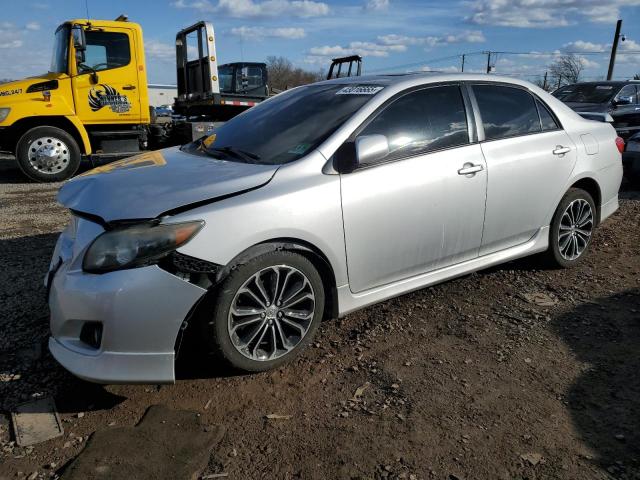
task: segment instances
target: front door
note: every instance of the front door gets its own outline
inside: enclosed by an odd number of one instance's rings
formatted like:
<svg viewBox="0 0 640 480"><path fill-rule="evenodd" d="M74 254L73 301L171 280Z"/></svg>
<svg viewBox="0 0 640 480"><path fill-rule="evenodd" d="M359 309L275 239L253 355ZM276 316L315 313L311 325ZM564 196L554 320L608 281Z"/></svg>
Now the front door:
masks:
<svg viewBox="0 0 640 480"><path fill-rule="evenodd" d="M91 29L87 27L85 31L87 49L86 47L84 62L78 62L73 71L72 84L74 89L76 113L85 124L139 123L141 118L140 92L138 86L138 73L135 43L135 37L133 30L125 28Z"/></svg>
<svg viewBox="0 0 640 480"><path fill-rule="evenodd" d="M477 144L470 144L465 107L459 85L426 88L409 93L392 102L356 135L384 134L390 143L390 155L377 164L361 166L353 172L341 175L342 204L349 283L352 291L357 293L476 257L480 246L483 226L487 174L481 149Z"/></svg>
<svg viewBox="0 0 640 480"><path fill-rule="evenodd" d="M485 139L481 144L488 171L487 200L481 256L523 243L532 238L556 209L577 159L576 146L547 107L523 88L488 84L473 86L483 124Z"/></svg>

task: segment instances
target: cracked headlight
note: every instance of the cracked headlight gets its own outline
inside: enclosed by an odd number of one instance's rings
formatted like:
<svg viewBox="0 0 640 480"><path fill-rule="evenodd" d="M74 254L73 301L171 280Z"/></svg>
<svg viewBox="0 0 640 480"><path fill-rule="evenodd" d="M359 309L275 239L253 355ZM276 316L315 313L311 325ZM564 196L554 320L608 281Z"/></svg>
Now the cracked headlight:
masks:
<svg viewBox="0 0 640 480"><path fill-rule="evenodd" d="M107 231L96 238L87 250L83 260L83 270L92 273L103 273L116 270L151 265L186 243L194 237L204 225L204 221L192 221L183 223L167 224L142 224L114 230Z"/></svg>

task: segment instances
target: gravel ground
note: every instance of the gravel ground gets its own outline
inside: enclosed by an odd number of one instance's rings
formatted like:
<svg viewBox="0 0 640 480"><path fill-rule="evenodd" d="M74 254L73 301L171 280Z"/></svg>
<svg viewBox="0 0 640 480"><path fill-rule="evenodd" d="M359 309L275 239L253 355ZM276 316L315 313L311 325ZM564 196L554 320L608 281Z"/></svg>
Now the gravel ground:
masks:
<svg viewBox="0 0 640 480"><path fill-rule="evenodd" d="M199 412L202 423L224 427L224 437L211 453L206 469L194 475L228 474L228 478L338 479L640 479L640 222L640 193L629 190L623 191L620 210L598 230L590 254L578 268L568 271L540 269L536 258L514 262L388 301L323 325L313 347L288 366L261 375L233 376L194 351L179 361L180 381L170 386L97 386L74 378L55 363L46 349L48 326L42 281L57 234L68 220L68 214L53 201L58 185L26 184L10 162L0 162L0 478L50 478L63 474L66 464L79 454L93 433L117 426L134 427L152 404ZM65 436L25 449L14 445L7 416L17 404L44 395L54 395L65 429Z"/></svg>

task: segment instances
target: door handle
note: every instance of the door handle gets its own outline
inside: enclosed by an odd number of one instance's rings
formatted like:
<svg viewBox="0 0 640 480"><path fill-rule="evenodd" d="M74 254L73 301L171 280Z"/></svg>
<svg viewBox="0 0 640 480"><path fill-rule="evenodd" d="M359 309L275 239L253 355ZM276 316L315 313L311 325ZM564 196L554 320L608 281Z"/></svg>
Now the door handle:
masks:
<svg viewBox="0 0 640 480"><path fill-rule="evenodd" d="M126 85L122 87L124 91L125 90L133 90L137 88L133 85Z"/></svg>
<svg viewBox="0 0 640 480"><path fill-rule="evenodd" d="M471 163L465 163L462 168L458 170L458 174L461 175L469 175L471 176L476 175L474 174L483 170L483 166L481 165L475 165Z"/></svg>
<svg viewBox="0 0 640 480"><path fill-rule="evenodd" d="M551 152L555 155L557 155L561 156L571 151L571 148L569 147L564 147L561 145L557 145L555 149Z"/></svg>

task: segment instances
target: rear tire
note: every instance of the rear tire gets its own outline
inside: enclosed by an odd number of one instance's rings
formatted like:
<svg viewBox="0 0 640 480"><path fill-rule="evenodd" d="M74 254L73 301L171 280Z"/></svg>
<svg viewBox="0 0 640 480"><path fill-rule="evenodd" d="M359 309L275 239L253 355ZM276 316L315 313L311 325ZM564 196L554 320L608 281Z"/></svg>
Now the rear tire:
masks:
<svg viewBox="0 0 640 480"><path fill-rule="evenodd" d="M589 193L581 189L572 188L563 197L555 213L551 223L549 235L549 247L546 253L548 261L554 266L564 268L570 268L575 266L586 256L597 224L597 210L593 199Z"/></svg>
<svg viewBox="0 0 640 480"><path fill-rule="evenodd" d="M203 324L205 341L209 350L235 369L250 372L259 372L274 368L292 359L310 343L322 320L325 304L325 295L321 277L311 261L297 253L286 251L276 251L261 255L235 268L222 283L217 293L212 314L205 314Z"/></svg>
<svg viewBox="0 0 640 480"><path fill-rule="evenodd" d="M28 130L18 141L16 148L16 160L21 171L30 179L37 182L59 182L72 177L80 167L81 154L78 144L70 134L60 128L48 126L39 126Z"/></svg>

